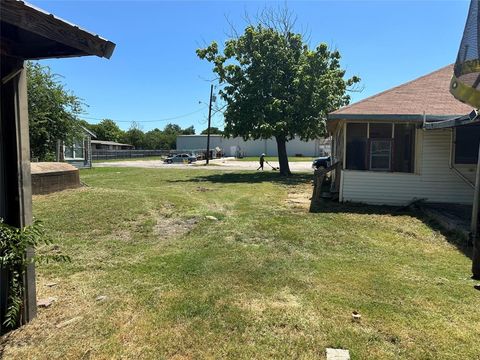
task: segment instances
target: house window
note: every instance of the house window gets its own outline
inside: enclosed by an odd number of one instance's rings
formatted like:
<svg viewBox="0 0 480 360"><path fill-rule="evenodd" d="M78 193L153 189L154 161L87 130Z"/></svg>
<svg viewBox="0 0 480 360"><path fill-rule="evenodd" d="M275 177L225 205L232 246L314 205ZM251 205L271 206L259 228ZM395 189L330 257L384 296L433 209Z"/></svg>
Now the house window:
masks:
<svg viewBox="0 0 480 360"><path fill-rule="evenodd" d="M391 171L392 135L392 128L393 124L383 123L369 123L369 170L386 171Z"/></svg>
<svg viewBox="0 0 480 360"><path fill-rule="evenodd" d="M346 169L355 170L389 171L402 172L414 172L414 162L415 126L411 124L371 123L347 123L347 140Z"/></svg>
<svg viewBox="0 0 480 360"><path fill-rule="evenodd" d="M347 123L346 142L346 168L352 170L367 170L367 155L368 125L365 123Z"/></svg>
<svg viewBox="0 0 480 360"><path fill-rule="evenodd" d="M478 160L478 153L480 138L480 124L474 124L472 125L467 125L458 127L454 130L456 131L455 138L455 164L476 164Z"/></svg>
<svg viewBox="0 0 480 360"><path fill-rule="evenodd" d="M393 171L398 172L414 172L414 162L415 154L414 150L415 144L415 126L412 124L394 124L393 161Z"/></svg>
<svg viewBox="0 0 480 360"><path fill-rule="evenodd" d="M372 139L372 138L379 139L391 139L392 137L392 128L393 124L377 123L370 123L369 126L369 138Z"/></svg>
<svg viewBox="0 0 480 360"><path fill-rule="evenodd" d="M71 145L65 145L64 148L64 158L70 160L83 160L84 158L84 141L82 140L77 140Z"/></svg>
<svg viewBox="0 0 480 360"><path fill-rule="evenodd" d="M387 139L372 139L370 142L370 170L389 171L391 170L391 153L392 147L391 140Z"/></svg>

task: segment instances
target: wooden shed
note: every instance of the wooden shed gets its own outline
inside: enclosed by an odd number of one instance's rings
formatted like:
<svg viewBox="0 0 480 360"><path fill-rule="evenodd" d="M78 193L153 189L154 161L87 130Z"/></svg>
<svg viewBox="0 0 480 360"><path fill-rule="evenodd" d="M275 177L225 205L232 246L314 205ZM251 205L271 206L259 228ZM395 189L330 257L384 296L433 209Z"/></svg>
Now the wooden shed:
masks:
<svg viewBox="0 0 480 360"><path fill-rule="evenodd" d="M22 227L32 222L30 158L26 78L24 60L96 55L100 57L111 58L115 44L22 1L10 0L0 0L0 59L1 69L0 100L1 104L0 113L0 217L8 224L18 227ZM24 323L30 320L36 315L35 270L33 264L28 269L24 283L24 304L20 322ZM8 274L3 268L0 272L0 332L4 331L2 324L7 304L8 286ZM29 250L28 257L33 256L33 250Z"/></svg>

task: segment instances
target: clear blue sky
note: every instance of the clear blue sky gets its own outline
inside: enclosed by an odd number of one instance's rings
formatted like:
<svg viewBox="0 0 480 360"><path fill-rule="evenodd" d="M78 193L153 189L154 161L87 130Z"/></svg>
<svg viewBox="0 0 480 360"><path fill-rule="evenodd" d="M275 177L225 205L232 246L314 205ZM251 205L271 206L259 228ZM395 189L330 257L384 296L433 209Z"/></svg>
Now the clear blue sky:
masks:
<svg viewBox="0 0 480 360"><path fill-rule="evenodd" d="M208 79L213 77L210 64L197 58L195 52L198 47L215 40L221 43L226 39L229 27L226 17L240 29L244 26L244 12L253 14L266 6L278 6L286 3L265 2L143 1L52 1L30 0L33 4L116 43L117 47L110 60L90 57L42 61L64 77L65 84L88 104L86 117L115 119L126 130L132 121L138 121L145 131L156 127L163 128L167 121L149 121L171 118L201 110L194 114L170 121L185 127L194 125L198 133L206 127L207 108L198 101L208 102L209 84ZM298 30L309 29L311 46L324 42L339 49L343 56L342 65L348 69L348 75L356 74L362 78L363 92L351 96L356 101L454 62L461 37L469 5L468 1L386 1L289 1L287 6L296 13ZM222 126L221 114L214 118L213 125ZM86 119L93 123L98 121Z"/></svg>

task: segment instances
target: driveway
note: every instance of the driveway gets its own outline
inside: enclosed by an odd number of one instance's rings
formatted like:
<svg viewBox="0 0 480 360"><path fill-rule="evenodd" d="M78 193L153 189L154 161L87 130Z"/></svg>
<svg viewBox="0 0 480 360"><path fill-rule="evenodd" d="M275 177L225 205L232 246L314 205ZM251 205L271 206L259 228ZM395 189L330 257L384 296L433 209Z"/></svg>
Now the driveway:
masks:
<svg viewBox="0 0 480 360"><path fill-rule="evenodd" d="M166 164L161 160L145 160L125 161L103 162L97 162L92 165L95 167L130 167L143 168L190 169L195 170L193 169L230 170L256 170L260 164L256 161L239 161L232 158L226 158L224 159L217 159L211 160L209 165L205 167L205 161L198 161L193 164ZM312 170L310 161L304 162L289 162L291 172L307 172ZM268 164L264 164L264 171L272 171L272 168ZM269 162L274 168L279 166L278 162Z"/></svg>

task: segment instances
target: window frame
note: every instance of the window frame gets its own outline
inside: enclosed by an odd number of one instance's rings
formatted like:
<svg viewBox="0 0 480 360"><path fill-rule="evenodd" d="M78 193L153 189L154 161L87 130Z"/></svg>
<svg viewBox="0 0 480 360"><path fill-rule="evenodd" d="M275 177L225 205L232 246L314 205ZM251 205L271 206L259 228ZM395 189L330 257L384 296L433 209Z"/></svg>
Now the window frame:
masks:
<svg viewBox="0 0 480 360"><path fill-rule="evenodd" d="M82 141L78 141L78 140L73 142L72 145L63 145L63 149L64 159L67 160L85 160L85 139L80 140ZM72 157L67 157L66 154L66 148L71 149L72 153ZM77 152L78 152L80 148L81 156L77 156ZM81 143L81 147L76 146Z"/></svg>
<svg viewBox="0 0 480 360"><path fill-rule="evenodd" d="M383 172L392 172L393 166L392 167L393 143L394 138L369 138L368 141L368 162L369 160L368 166L368 170L378 172L378 171ZM389 148L388 155L384 155L376 154L374 155L372 152L373 143L374 143L378 142L389 143ZM379 157L386 157L388 156L388 168L373 168L372 165L372 159L374 156Z"/></svg>
<svg viewBox="0 0 480 360"><path fill-rule="evenodd" d="M415 123L409 122L398 122L376 121L358 122L360 121L345 121L345 139L347 139L349 130L348 128L350 124L356 124L363 123L367 125L367 131L366 138L367 142L366 157L367 164L366 169L351 169L347 168L347 164L345 162L345 170L356 171L364 171L385 172L405 174L416 174L417 152L417 127ZM396 126L399 125L412 125L412 139L411 143L412 149L410 157L411 167L411 171L395 171L395 144ZM372 155L372 143L379 141L387 141L390 143L389 158L389 168L372 168L372 157L378 156L380 155ZM371 138L371 126L378 124L386 124L391 126L391 138ZM348 156L347 151L348 146L345 143L345 160Z"/></svg>
<svg viewBox="0 0 480 360"><path fill-rule="evenodd" d="M368 147L369 131L369 123L362 122L358 121L352 121L350 122L346 122L343 137L344 135L343 153L345 165L345 169L355 171L368 171L368 155L369 151ZM358 169L346 168L349 163L349 145L352 141L349 141L349 125L365 125L365 135L366 133L365 142L365 146L363 159L364 163L362 165L363 169ZM353 138L358 141L358 139L362 139L362 143L364 138L360 137Z"/></svg>

